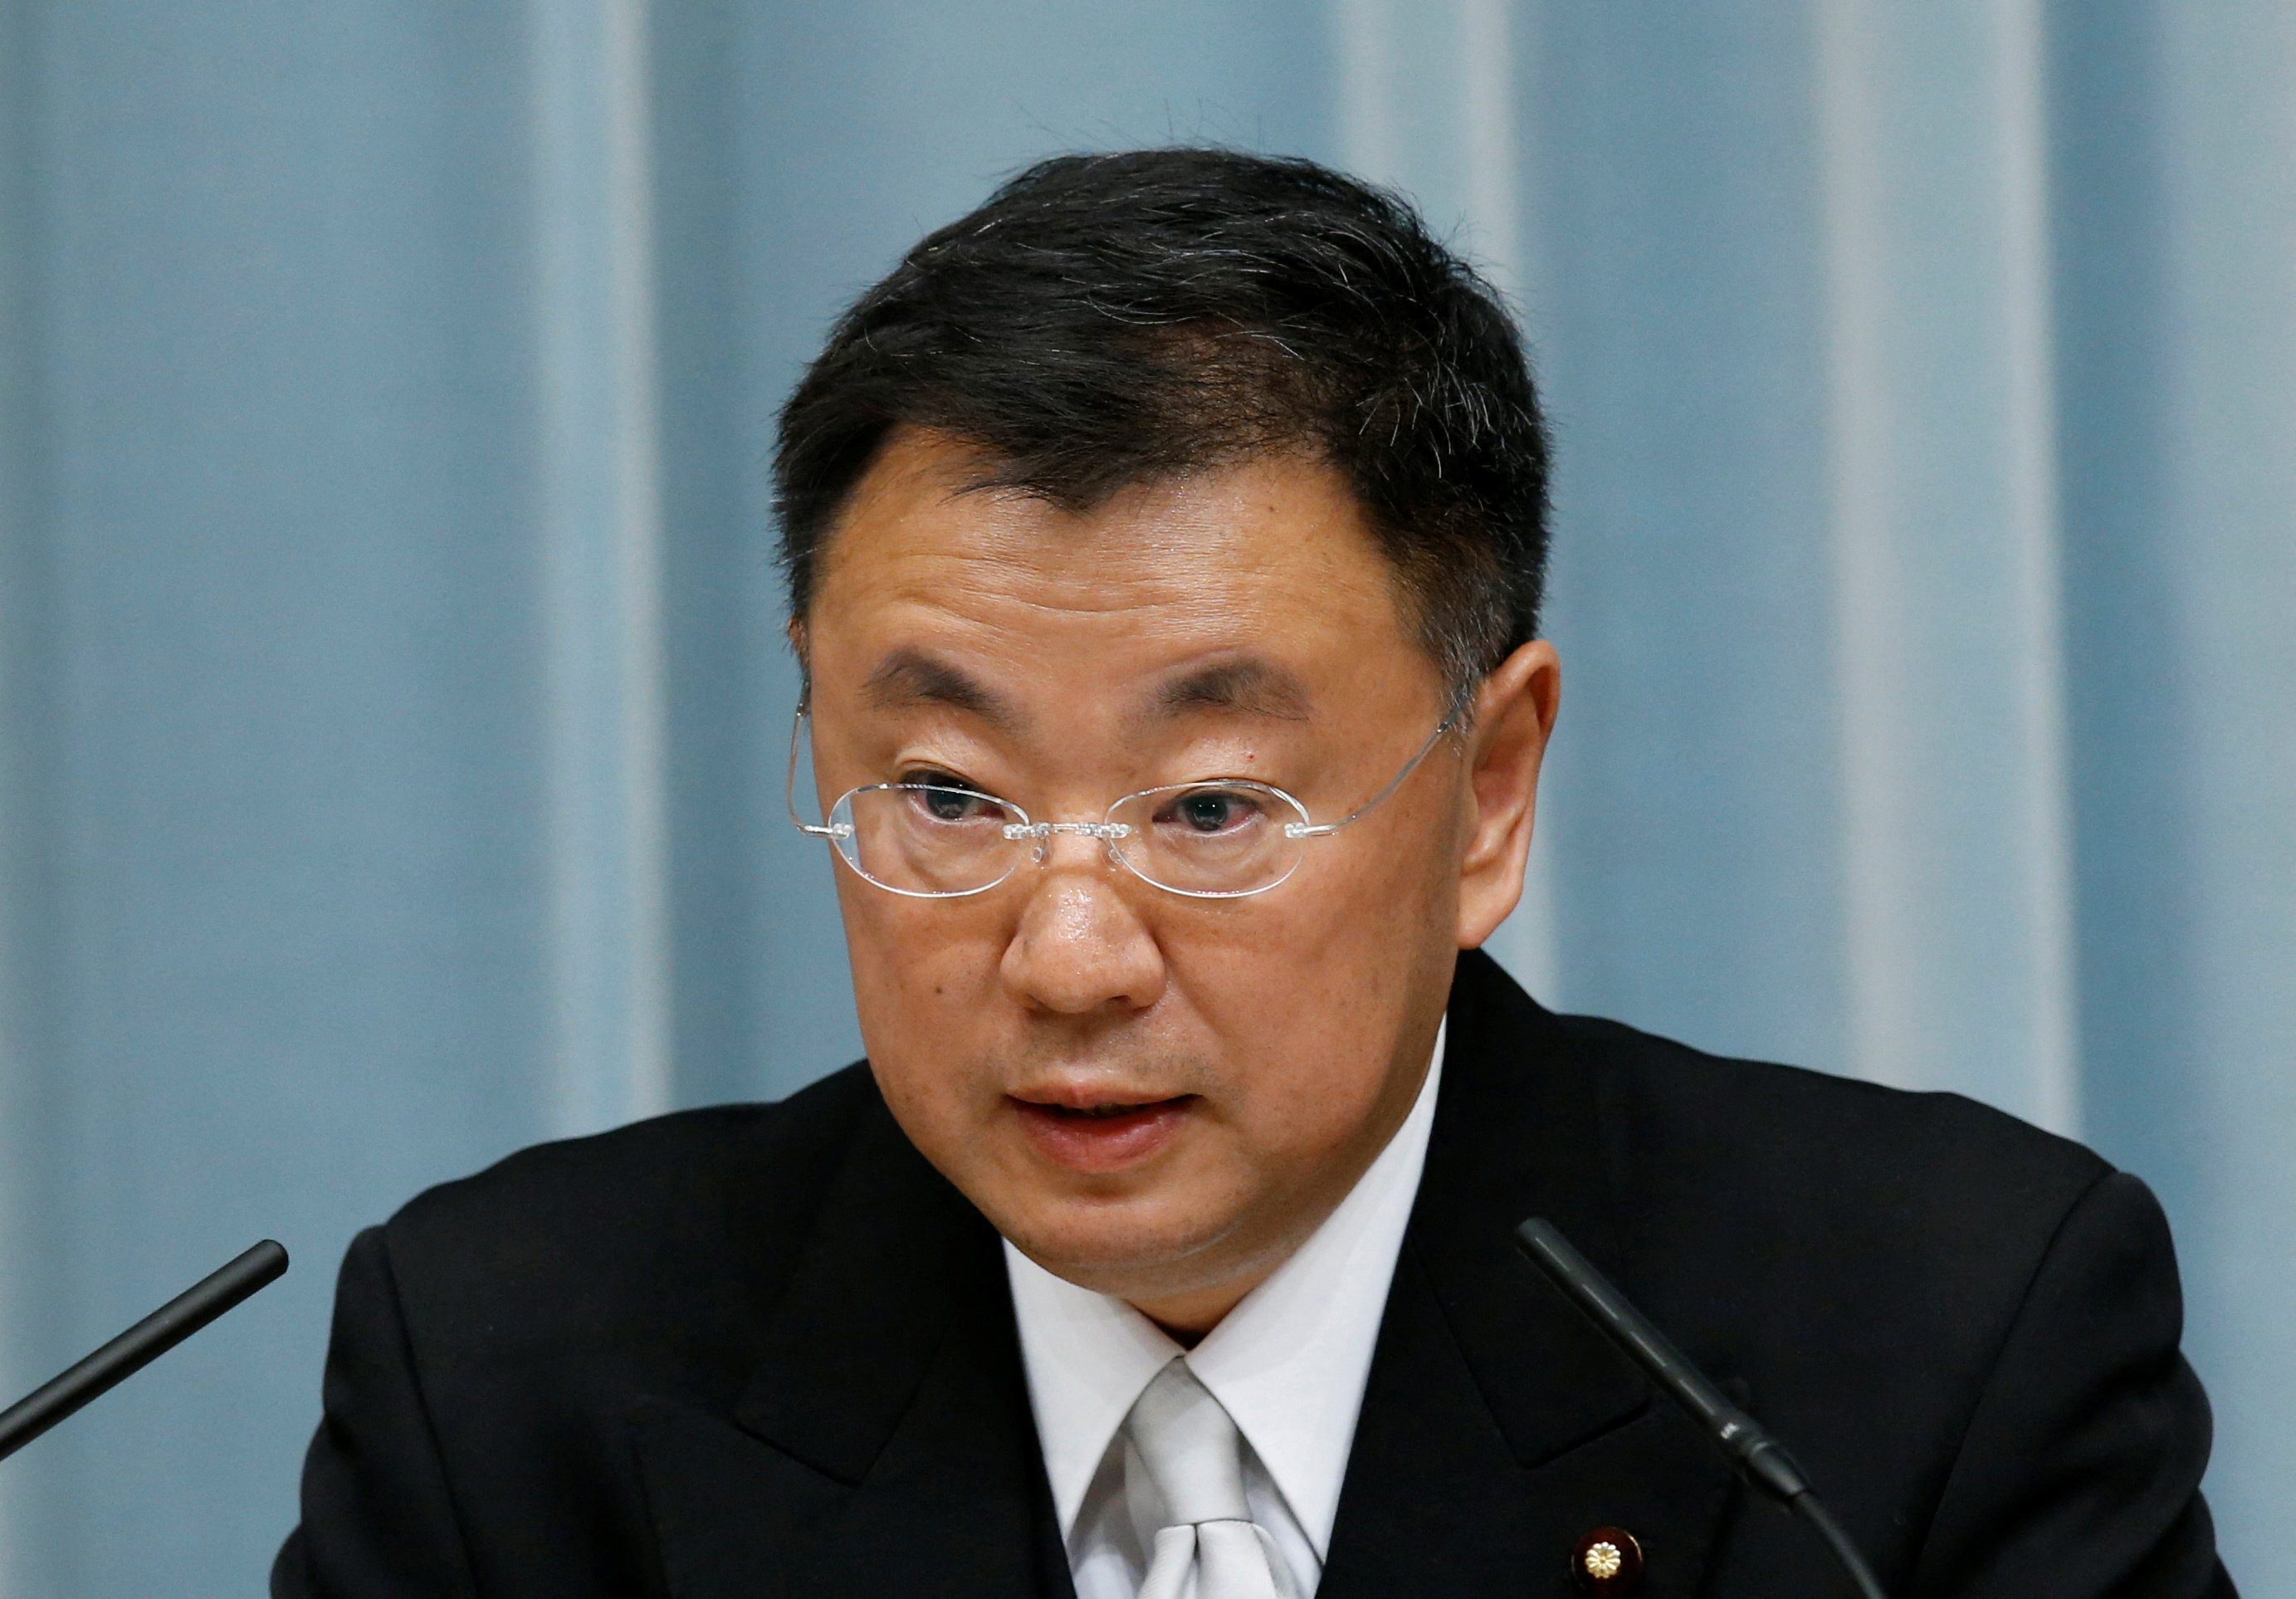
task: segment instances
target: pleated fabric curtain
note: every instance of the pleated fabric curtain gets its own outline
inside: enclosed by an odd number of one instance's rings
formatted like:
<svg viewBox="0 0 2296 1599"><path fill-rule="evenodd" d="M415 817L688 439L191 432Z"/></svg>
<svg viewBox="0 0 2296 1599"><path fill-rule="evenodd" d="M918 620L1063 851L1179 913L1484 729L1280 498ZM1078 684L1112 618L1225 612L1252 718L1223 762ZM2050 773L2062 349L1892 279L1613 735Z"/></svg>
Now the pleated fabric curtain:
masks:
<svg viewBox="0 0 2296 1599"><path fill-rule="evenodd" d="M2211 1494L2244 1590L2296 1588L2282 1512L2296 1482L2296 1390L2280 1371L2296 1279L2296 14L2270 0L1711 0L1656 11L1537 0L1018 0L285 4L284 0L4 0L0 44L0 1389L21 1390L261 1234L291 1246L290 1279L0 1470L0 1597L252 1592L289 1524L341 1248L414 1191L525 1144L689 1103L783 1094L858 1053L826 860L781 823L778 790L795 681L783 641L764 480L774 408L840 302L1017 164L1052 150L1196 139L1315 155L1408 190L1514 296L1538 353L1561 460L1552 628L1565 658L1565 704L1527 900L1495 947L1539 996L1723 1049L1979 1097L2092 1143L2160 1190L2180 1234L2194 1355L2218 1404Z"/></svg>

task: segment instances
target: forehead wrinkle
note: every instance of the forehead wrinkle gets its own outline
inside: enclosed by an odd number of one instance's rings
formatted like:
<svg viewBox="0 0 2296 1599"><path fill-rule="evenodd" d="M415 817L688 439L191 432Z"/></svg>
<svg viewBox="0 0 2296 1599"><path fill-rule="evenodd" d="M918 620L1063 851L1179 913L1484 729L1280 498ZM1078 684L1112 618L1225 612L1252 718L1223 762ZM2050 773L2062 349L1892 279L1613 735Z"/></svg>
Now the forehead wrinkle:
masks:
<svg viewBox="0 0 2296 1599"><path fill-rule="evenodd" d="M1157 687L1153 701L1155 712L1167 719L1200 709L1229 710L1287 721L1306 721L1311 718L1311 696L1294 674L1262 659L1246 657L1193 668L1173 676Z"/></svg>
<svg viewBox="0 0 2296 1599"><path fill-rule="evenodd" d="M952 664L912 646L901 646L889 652L864 683L861 691L874 706L888 709L934 704L965 711L1002 730L1013 730L1025 719L1006 699Z"/></svg>

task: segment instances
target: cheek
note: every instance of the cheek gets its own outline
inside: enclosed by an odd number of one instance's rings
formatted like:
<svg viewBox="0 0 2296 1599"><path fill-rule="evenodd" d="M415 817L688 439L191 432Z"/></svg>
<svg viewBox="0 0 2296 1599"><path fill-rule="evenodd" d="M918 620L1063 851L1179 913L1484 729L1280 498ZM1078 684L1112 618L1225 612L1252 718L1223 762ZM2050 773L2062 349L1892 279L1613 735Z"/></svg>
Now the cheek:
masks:
<svg viewBox="0 0 2296 1599"><path fill-rule="evenodd" d="M1255 1009L1291 1013L1280 1023L1269 1013L1265 1025L1355 1037L1377 1037L1405 994L1414 988L1430 956L1449 958L1456 884L1429 852L1368 849L1331 861L1329 869L1298 885L1301 891L1266 906L1249 938L1234 940L1224 952L1230 973L1204 975L1235 991L1238 1021L1247 1021Z"/></svg>
<svg viewBox="0 0 2296 1599"><path fill-rule="evenodd" d="M994 978L1003 946L963 905L908 901L859 885L840 883L841 911L864 1046L875 1062L951 1062L967 1058L968 1027L976 1029L987 1019L985 985Z"/></svg>
<svg viewBox="0 0 2296 1599"><path fill-rule="evenodd" d="M1267 906L1249 933L1210 947L1177 943L1168 952L1189 999L1222 1039L1235 1078L1241 1128L1249 1141L1265 1151L1304 1151L1343 1144L1359 1129L1386 1090L1396 1030L1429 989L1447 988L1455 950L1456 884L1427 853L1372 852L1312 885L1292 903Z"/></svg>
<svg viewBox="0 0 2296 1599"><path fill-rule="evenodd" d="M1268 1072L1255 1086L1250 1097L1251 1143L1267 1154L1280 1156L1286 1169L1304 1169L1357 1142L1378 1105L1390 1066L1387 1057L1364 1053L1362 1034L1333 1029L1325 1037L1300 1040L1312 1046L1290 1056L1282 1076Z"/></svg>
<svg viewBox="0 0 2296 1599"><path fill-rule="evenodd" d="M1219 1043L1240 1130L1250 1143L1269 1152L1320 1149L1348 1141L1376 1103L1385 1084L1396 1027L1406 1005L1416 961L1397 940L1392 914L1368 916L1372 928L1348 925L1353 916L1318 914L1299 927L1270 928L1249 947L1180 953L1173 957L1190 1004Z"/></svg>
<svg viewBox="0 0 2296 1599"><path fill-rule="evenodd" d="M893 1116L928 1159L951 1177L972 1169L979 1160L980 1134L1004 1100L988 1064L1001 1055L993 1012L965 980L965 968L978 964L955 939L925 936L933 930L905 927L906 906L897 904L893 914L847 921L862 1040L875 1079Z"/></svg>

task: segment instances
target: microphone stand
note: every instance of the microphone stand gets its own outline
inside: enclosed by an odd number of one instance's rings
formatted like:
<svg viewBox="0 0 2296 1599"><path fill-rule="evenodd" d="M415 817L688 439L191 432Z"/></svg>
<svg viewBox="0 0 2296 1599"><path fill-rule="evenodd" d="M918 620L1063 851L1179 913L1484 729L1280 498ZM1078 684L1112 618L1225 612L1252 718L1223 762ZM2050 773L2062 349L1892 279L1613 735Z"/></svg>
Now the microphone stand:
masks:
<svg viewBox="0 0 2296 1599"><path fill-rule="evenodd" d="M1825 1541L1866 1599L1887 1599L1886 1594L1849 1536L1818 1498L1796 1462L1755 1420L1734 1406L1610 1282L1584 1259L1554 1224L1536 1217L1521 1223L1514 1234L1518 1246L1621 1351L1634 1360L1696 1421L1748 1482L1811 1524Z"/></svg>
<svg viewBox="0 0 2296 1599"><path fill-rule="evenodd" d="M4 1459L284 1274L289 1265L287 1251L276 1241L264 1240L0 1414L0 1459Z"/></svg>

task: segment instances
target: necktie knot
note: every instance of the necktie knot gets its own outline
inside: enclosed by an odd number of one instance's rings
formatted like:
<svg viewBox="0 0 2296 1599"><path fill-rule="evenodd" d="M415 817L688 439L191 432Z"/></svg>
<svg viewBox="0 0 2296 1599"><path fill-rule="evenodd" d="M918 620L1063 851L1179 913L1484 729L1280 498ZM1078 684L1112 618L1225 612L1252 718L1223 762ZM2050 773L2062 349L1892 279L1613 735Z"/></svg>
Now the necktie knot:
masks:
<svg viewBox="0 0 2296 1599"><path fill-rule="evenodd" d="M1163 1507L1164 1528L1158 1532L1140 1599L1290 1599L1296 1590L1269 1537L1251 1520L1243 1486L1241 1436L1227 1411L1194 1375L1184 1358L1175 1357L1144 1390L1125 1423L1125 1431Z"/></svg>
<svg viewBox="0 0 2296 1599"><path fill-rule="evenodd" d="M1184 1359L1174 1358L1142 1393L1127 1423L1128 1432L1162 1500L1168 1524L1250 1520L1242 1482L1240 1434L1226 1410L1193 1374Z"/></svg>

